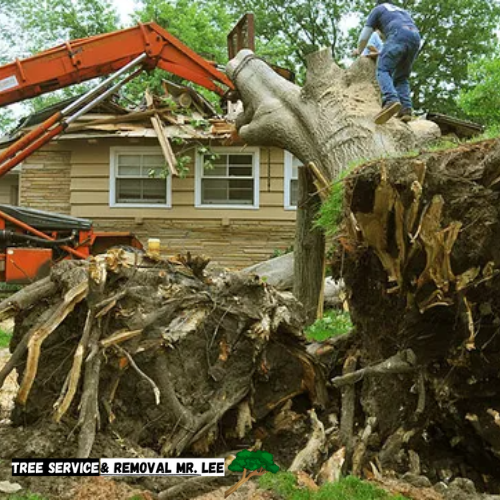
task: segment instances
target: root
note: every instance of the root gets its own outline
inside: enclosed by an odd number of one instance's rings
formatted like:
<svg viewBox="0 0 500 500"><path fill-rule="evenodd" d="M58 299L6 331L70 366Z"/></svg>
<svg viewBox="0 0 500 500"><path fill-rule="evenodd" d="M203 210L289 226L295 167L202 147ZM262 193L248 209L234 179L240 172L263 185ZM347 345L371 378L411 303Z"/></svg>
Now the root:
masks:
<svg viewBox="0 0 500 500"><path fill-rule="evenodd" d="M321 421L317 417L314 409L309 412L312 426L312 433L310 438L304 449L298 453L288 471L294 472L306 470L313 470L318 463L325 446L326 438L324 427Z"/></svg>
<svg viewBox="0 0 500 500"><path fill-rule="evenodd" d="M12 297L6 299L0 303L0 322L13 317L20 312L28 309L37 303L55 294L57 290L57 285L51 281L50 277L47 277L23 288L23 289Z"/></svg>
<svg viewBox="0 0 500 500"><path fill-rule="evenodd" d="M81 428L78 441L78 447L77 458L89 458L95 438L99 417L98 395L99 393L99 381L102 358L102 354L98 354L87 360L86 362L83 392L81 400L81 405L80 416L78 424ZM89 340L90 350L97 345L102 330L102 326L99 319L93 329Z"/></svg>
<svg viewBox="0 0 500 500"><path fill-rule="evenodd" d="M407 350L392 357L379 364L361 369L335 378L331 380L332 386L339 388L355 384L361 381L365 376L376 375L381 375L400 374L412 372L416 369L415 364L416 360L414 354L411 350Z"/></svg>
<svg viewBox="0 0 500 500"><path fill-rule="evenodd" d="M74 357L73 365L67 379L67 383L64 388L58 401L55 405L54 421L59 423L69 408L72 402L76 392L80 378L82 365L85 354L87 350L94 319L95 313L91 308L88 312L83 334L76 351Z"/></svg>
<svg viewBox="0 0 500 500"><path fill-rule="evenodd" d="M36 326L28 341L28 354L27 365L17 398L17 402L22 405L25 404L36 376L42 343L60 325L73 310L77 304L86 297L88 289L88 282L81 282L67 293L62 304L57 305L52 308L52 313L48 320Z"/></svg>

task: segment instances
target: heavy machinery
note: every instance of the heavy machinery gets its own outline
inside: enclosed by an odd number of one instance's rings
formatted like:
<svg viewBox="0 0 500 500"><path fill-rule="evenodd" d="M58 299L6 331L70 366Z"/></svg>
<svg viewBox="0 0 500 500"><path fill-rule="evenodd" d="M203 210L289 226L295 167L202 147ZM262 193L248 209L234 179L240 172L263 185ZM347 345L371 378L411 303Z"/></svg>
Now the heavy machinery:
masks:
<svg viewBox="0 0 500 500"><path fill-rule="evenodd" d="M73 122L115 92L123 85L145 70L151 70L157 67L223 95L234 88L232 82L211 63L202 58L157 24L152 22L127 29L65 43L26 59L16 61L0 67L0 106L11 104L80 82L114 73L94 88L48 119L0 153L0 178L34 152L63 132ZM33 281L47 274L52 262L66 258L84 258L116 245L124 245L141 248L139 241L130 233L106 233L93 231L92 221L36 210L0 205L0 282L15 283L25 283Z"/></svg>

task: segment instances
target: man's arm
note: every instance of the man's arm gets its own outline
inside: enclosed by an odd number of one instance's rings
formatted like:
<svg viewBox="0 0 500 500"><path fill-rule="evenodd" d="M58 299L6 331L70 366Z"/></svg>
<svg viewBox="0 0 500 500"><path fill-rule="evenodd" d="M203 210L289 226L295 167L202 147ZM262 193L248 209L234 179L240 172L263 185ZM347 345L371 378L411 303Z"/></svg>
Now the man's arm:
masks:
<svg viewBox="0 0 500 500"><path fill-rule="evenodd" d="M361 33L358 42L358 47L357 51L361 54L366 47L369 40L375 29L377 28L380 9L377 7L373 9L368 18L366 24Z"/></svg>
<svg viewBox="0 0 500 500"><path fill-rule="evenodd" d="M366 47L370 38L374 31L373 27L365 26L362 31L359 38L358 43L358 52L361 54Z"/></svg>

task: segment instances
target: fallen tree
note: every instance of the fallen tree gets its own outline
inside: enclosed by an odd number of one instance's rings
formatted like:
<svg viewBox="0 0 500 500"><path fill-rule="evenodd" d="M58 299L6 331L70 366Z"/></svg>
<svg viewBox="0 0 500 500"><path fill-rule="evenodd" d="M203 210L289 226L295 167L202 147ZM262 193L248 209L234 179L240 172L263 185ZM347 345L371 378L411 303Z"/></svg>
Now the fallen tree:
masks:
<svg viewBox="0 0 500 500"><path fill-rule="evenodd" d="M291 252L286 254L251 266L242 270L245 273L257 275L268 284L279 290L286 291L291 291L294 287L294 253ZM324 291L323 293L325 306L340 306L344 299L344 285L342 280L337 281L327 276L324 283Z"/></svg>
<svg viewBox="0 0 500 500"><path fill-rule="evenodd" d="M417 120L407 124L395 119L382 126L375 125L374 117L380 110L380 93L375 77L376 62L368 58L359 58L346 71L334 63L329 48L308 55L306 84L301 88L286 80L250 51L242 50L227 65L228 74L235 83L244 106L244 112L237 118L238 134L249 144L280 147L291 152L306 165L311 165L311 172L299 173L301 200L298 205L295 249L297 257L295 262L296 296L305 305L309 324L314 319L322 286L325 252L322 233L314 227L315 210L330 181L334 179L353 162L407 152L423 145L441 136L437 125L429 121ZM315 188L313 178L318 181Z"/></svg>
<svg viewBox="0 0 500 500"><path fill-rule="evenodd" d="M228 274L217 279L205 278L203 272L208 261L192 257L164 260L119 250L113 250L90 261L65 261L54 267L50 278L35 284L0 304L5 315L16 315L15 333L11 343L12 359L2 371L1 383L13 368L17 368L20 384L13 416L14 425L27 424L50 418L58 423L63 421L79 430L78 457L89 457L98 429L110 430L168 456L177 456L187 449L202 454L219 438L220 420L232 411L235 430L229 426L236 439L243 439L254 424L289 399L307 392L314 404L325 405L326 392L321 369L305 351L302 336L303 311L292 295L278 292L255 276Z"/></svg>
<svg viewBox="0 0 500 500"><path fill-rule="evenodd" d="M431 482L450 482L457 477L470 477L481 490L500 492L500 338L499 334L500 314L498 268L500 160L500 147L493 142L464 146L452 151L391 159L438 136L435 126L418 119L407 126L393 119L381 128L372 123L379 106L372 62L362 58L345 71L333 64L327 50L310 56L306 84L302 90L277 76L249 52L242 52L227 66L244 102L245 111L238 121L239 133L247 142L284 147L309 166L325 192L331 181L354 160L374 159L353 172L346 181L345 218L340 235L343 268L355 330L342 346L341 359L333 358L331 383L340 393L340 426L332 435L330 454L340 447L345 448L344 471L379 478L389 471L427 476ZM300 265L307 267L307 254Z"/></svg>

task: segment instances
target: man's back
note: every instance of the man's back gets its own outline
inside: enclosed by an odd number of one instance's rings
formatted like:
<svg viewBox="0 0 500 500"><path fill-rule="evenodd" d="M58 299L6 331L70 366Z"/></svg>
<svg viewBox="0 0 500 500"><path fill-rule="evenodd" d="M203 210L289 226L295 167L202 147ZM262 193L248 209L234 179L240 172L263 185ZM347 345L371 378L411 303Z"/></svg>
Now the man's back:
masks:
<svg viewBox="0 0 500 500"><path fill-rule="evenodd" d="M402 26L410 26L415 27L415 23L408 12L400 8L389 3L384 3L373 9L365 25L374 29L374 30L379 29L386 37L390 34L392 30L396 29Z"/></svg>

